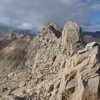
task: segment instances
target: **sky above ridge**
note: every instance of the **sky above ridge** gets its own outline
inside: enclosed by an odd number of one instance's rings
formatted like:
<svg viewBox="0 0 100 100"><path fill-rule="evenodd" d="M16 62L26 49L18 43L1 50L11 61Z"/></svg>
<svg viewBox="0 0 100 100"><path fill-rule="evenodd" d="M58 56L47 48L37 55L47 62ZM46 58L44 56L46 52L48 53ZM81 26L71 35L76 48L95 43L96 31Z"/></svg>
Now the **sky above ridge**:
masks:
<svg viewBox="0 0 100 100"><path fill-rule="evenodd" d="M36 31L39 31L43 26L49 22L53 22L57 23L62 27L68 20L74 21L81 25L83 31L100 31L100 0L0 0L0 23L2 24L6 24L6 25L20 28L25 29L32 29Z"/></svg>

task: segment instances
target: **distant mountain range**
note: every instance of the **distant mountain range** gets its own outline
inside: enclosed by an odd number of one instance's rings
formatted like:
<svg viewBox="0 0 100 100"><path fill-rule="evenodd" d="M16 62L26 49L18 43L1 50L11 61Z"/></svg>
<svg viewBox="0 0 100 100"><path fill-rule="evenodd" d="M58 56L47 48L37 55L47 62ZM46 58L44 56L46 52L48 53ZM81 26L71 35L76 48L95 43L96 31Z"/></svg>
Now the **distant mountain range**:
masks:
<svg viewBox="0 0 100 100"><path fill-rule="evenodd" d="M34 35L34 31L33 30L23 29L22 29L11 27L4 25L0 24L0 35L4 35L10 33L15 33L27 35L32 36Z"/></svg>
<svg viewBox="0 0 100 100"><path fill-rule="evenodd" d="M97 32L82 32L86 35L89 35L93 37L99 38L100 36L100 31L95 31Z"/></svg>
<svg viewBox="0 0 100 100"><path fill-rule="evenodd" d="M100 31L96 31L98 32L83 32L84 34L84 39L87 43L95 41L98 42L100 42Z"/></svg>
<svg viewBox="0 0 100 100"><path fill-rule="evenodd" d="M17 34L15 33L20 34L29 35L30 36L34 36L35 34L33 30L23 29L21 29L9 26L2 24L0 24L0 34L1 36L7 34L13 33ZM85 41L88 43L88 42L97 41L95 42L100 42L100 31L95 31L97 32L83 32Z"/></svg>

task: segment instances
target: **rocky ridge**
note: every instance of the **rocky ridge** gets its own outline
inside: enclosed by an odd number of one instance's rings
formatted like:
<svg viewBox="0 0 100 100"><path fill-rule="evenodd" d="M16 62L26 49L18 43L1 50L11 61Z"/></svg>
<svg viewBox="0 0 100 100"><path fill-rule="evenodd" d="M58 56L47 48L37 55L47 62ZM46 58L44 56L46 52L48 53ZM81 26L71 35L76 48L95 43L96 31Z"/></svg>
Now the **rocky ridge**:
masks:
<svg viewBox="0 0 100 100"><path fill-rule="evenodd" d="M100 44L95 42L90 43L86 44L83 38L81 29L79 25L73 22L67 22L69 23L65 24L63 31L57 24L53 23L49 23L45 25L41 32L37 33L37 35L36 36L32 38L27 36L21 35L11 35L0 38L0 92L0 100L100 100L100 48Z"/></svg>

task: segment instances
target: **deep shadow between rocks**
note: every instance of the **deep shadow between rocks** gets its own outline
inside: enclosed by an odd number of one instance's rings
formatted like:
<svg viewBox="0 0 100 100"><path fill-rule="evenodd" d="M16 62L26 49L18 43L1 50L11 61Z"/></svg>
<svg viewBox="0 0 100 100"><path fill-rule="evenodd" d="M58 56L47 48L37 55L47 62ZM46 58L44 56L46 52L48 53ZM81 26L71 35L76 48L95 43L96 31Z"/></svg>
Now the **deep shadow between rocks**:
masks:
<svg viewBox="0 0 100 100"><path fill-rule="evenodd" d="M50 26L50 28L53 32L57 38L60 38L62 34L61 33L61 32L57 30L52 26Z"/></svg>

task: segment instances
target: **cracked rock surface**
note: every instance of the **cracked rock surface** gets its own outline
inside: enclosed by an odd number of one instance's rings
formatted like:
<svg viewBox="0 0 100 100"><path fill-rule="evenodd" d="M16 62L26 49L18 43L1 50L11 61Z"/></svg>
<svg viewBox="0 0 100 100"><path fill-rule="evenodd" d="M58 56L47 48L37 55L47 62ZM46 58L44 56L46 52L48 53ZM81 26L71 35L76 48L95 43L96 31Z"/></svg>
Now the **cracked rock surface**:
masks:
<svg viewBox="0 0 100 100"><path fill-rule="evenodd" d="M33 37L15 34L5 35L7 36L1 37L0 38L0 100L100 100L100 44L96 42L93 42L86 44L83 38L82 32L80 26L74 22L69 21L71 22L66 23L63 30L55 23L49 23L45 25L43 29Z"/></svg>

